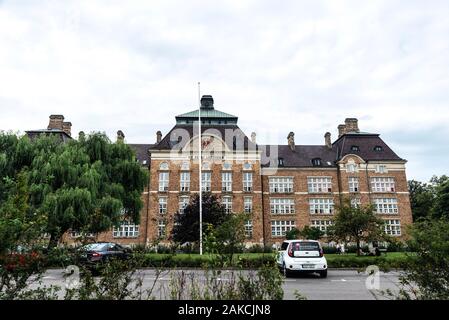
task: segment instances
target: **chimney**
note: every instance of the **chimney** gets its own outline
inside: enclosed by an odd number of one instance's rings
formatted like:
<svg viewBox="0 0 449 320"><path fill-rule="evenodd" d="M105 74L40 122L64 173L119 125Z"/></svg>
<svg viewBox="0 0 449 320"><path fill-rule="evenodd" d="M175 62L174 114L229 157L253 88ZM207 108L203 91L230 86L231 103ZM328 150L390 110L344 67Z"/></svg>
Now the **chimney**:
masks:
<svg viewBox="0 0 449 320"><path fill-rule="evenodd" d="M352 132L356 132L356 133L360 132L359 128L358 127L358 119L354 118L346 118L345 121L346 129L346 133Z"/></svg>
<svg viewBox="0 0 449 320"><path fill-rule="evenodd" d="M290 132L288 135L287 140L288 138L288 144L291 150L294 151L295 151L295 145L294 136L294 132Z"/></svg>
<svg viewBox="0 0 449 320"><path fill-rule="evenodd" d="M117 142L122 143L120 142L124 142L125 135L124 134L121 130L118 130L117 133Z"/></svg>
<svg viewBox="0 0 449 320"><path fill-rule="evenodd" d="M325 139L325 144L327 148L332 149L331 134L330 132L326 132L325 137L324 135Z"/></svg>
<svg viewBox="0 0 449 320"><path fill-rule="evenodd" d="M160 143L162 139L162 135L161 131L157 131L156 136L157 136L156 143Z"/></svg>
<svg viewBox="0 0 449 320"><path fill-rule="evenodd" d="M49 124L47 128L48 129L50 130L55 129L63 130L63 126L64 116L62 115L50 115L49 120Z"/></svg>
<svg viewBox="0 0 449 320"><path fill-rule="evenodd" d="M253 144L256 144L256 134L257 133L253 132L251 134L251 140Z"/></svg>
<svg viewBox="0 0 449 320"><path fill-rule="evenodd" d="M346 133L346 125L342 124L338 126L339 138Z"/></svg>
<svg viewBox="0 0 449 320"><path fill-rule="evenodd" d="M70 122L63 122L62 125L62 129L67 135L71 136L71 131L72 123Z"/></svg>

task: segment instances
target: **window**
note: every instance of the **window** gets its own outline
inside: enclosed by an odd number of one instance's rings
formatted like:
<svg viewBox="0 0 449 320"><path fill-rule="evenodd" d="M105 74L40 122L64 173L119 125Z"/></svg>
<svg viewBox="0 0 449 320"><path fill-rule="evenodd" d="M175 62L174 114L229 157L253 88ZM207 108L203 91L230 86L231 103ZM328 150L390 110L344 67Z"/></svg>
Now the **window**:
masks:
<svg viewBox="0 0 449 320"><path fill-rule="evenodd" d="M400 236L401 234L401 227L400 220L387 220L385 221L384 230L387 235L397 236Z"/></svg>
<svg viewBox="0 0 449 320"><path fill-rule="evenodd" d="M159 213L162 214L166 214L167 212L167 197L160 197L159 200Z"/></svg>
<svg viewBox="0 0 449 320"><path fill-rule="evenodd" d="M383 151L383 147L381 146L375 146L374 149L374 151L379 152Z"/></svg>
<svg viewBox="0 0 449 320"><path fill-rule="evenodd" d="M328 177L308 177L308 189L309 193L321 193L332 192L332 178Z"/></svg>
<svg viewBox="0 0 449 320"><path fill-rule="evenodd" d="M164 238L166 235L166 222L163 220L159 220L158 223L158 237L160 238Z"/></svg>
<svg viewBox="0 0 449 320"><path fill-rule="evenodd" d="M160 192L164 192L168 191L169 183L169 172L160 172L159 175L159 190Z"/></svg>
<svg viewBox="0 0 449 320"><path fill-rule="evenodd" d="M313 199L310 199L309 202L310 210L310 214L333 214L334 208L334 203L333 199L323 198L317 198Z"/></svg>
<svg viewBox="0 0 449 320"><path fill-rule="evenodd" d="M253 174L250 172L244 172L243 175L243 191L246 192L251 192L252 190L253 178Z"/></svg>
<svg viewBox="0 0 449 320"><path fill-rule="evenodd" d="M377 198L379 199L374 199L374 204L376 211L376 213L383 214L397 214L398 212L398 206L397 199L393 198Z"/></svg>
<svg viewBox="0 0 449 320"><path fill-rule="evenodd" d="M349 163L346 165L346 169L348 173L354 173L358 171L358 165L357 165L353 163Z"/></svg>
<svg viewBox="0 0 449 320"><path fill-rule="evenodd" d="M232 197L228 196L226 196L222 198L222 203L225 209L226 213L231 213L232 211Z"/></svg>
<svg viewBox="0 0 449 320"><path fill-rule="evenodd" d="M91 238L95 237L95 234L90 232L88 233L71 230L70 235L73 238L81 238L79 237Z"/></svg>
<svg viewBox="0 0 449 320"><path fill-rule="evenodd" d="M243 169L246 170L251 170L252 167L250 163L246 162L245 164L244 162Z"/></svg>
<svg viewBox="0 0 449 320"><path fill-rule="evenodd" d="M360 208L361 204L361 199L359 198L352 198L350 202L352 207L355 208Z"/></svg>
<svg viewBox="0 0 449 320"><path fill-rule="evenodd" d="M359 152L360 151L360 147L355 145L351 146L351 151L355 152Z"/></svg>
<svg viewBox="0 0 449 320"><path fill-rule="evenodd" d="M168 170L169 168L169 167L168 163L164 162L160 164L159 169L162 170Z"/></svg>
<svg viewBox="0 0 449 320"><path fill-rule="evenodd" d="M222 172L222 191L225 192L231 192L232 190L232 173L230 172Z"/></svg>
<svg viewBox="0 0 449 320"><path fill-rule="evenodd" d="M295 221L271 221L271 225L272 235L274 237L278 237L285 236L286 233L296 227Z"/></svg>
<svg viewBox="0 0 449 320"><path fill-rule="evenodd" d="M312 220L311 223L311 227L316 228L317 228L323 232L324 232L324 236L325 234L326 236L328 227L332 225L332 221L328 220Z"/></svg>
<svg viewBox="0 0 449 320"><path fill-rule="evenodd" d="M211 172L202 172L202 191L206 192L210 192L211 190Z"/></svg>
<svg viewBox="0 0 449 320"><path fill-rule="evenodd" d="M202 170L210 170L210 164L207 162L203 162L202 165Z"/></svg>
<svg viewBox="0 0 449 320"><path fill-rule="evenodd" d="M136 225L131 223L127 221L123 221L120 225L119 227L114 227L113 230L113 237L116 238L135 238L139 236L139 225Z"/></svg>
<svg viewBox="0 0 449 320"><path fill-rule="evenodd" d="M250 239L251 238L253 237L253 227L252 220L247 220L245 223L245 232L246 238Z"/></svg>
<svg viewBox="0 0 449 320"><path fill-rule="evenodd" d="M371 178L371 188L372 192L395 192L395 183L394 178L382 177L374 177L376 178Z"/></svg>
<svg viewBox="0 0 449 320"><path fill-rule="evenodd" d="M314 158L316 159L312 159L312 165L315 167L322 166L322 162L320 158Z"/></svg>
<svg viewBox="0 0 449 320"><path fill-rule="evenodd" d="M278 158L278 165L279 167L283 167L284 165L284 159L282 158Z"/></svg>
<svg viewBox="0 0 449 320"><path fill-rule="evenodd" d="M190 172L181 172L180 175L180 191L183 192L189 192L190 190Z"/></svg>
<svg viewBox="0 0 449 320"><path fill-rule="evenodd" d="M250 197L244 197L244 212L247 213L252 213L252 198Z"/></svg>
<svg viewBox="0 0 449 320"><path fill-rule="evenodd" d="M387 166L385 165L376 165L376 167L375 172L378 173L385 173L389 172L387 170Z"/></svg>
<svg viewBox="0 0 449 320"><path fill-rule="evenodd" d="M182 163L181 166L181 170L189 170L190 168L190 163L186 161Z"/></svg>
<svg viewBox="0 0 449 320"><path fill-rule="evenodd" d="M180 214L184 214L184 210L187 205L189 204L189 199L190 201L189 197L185 196L181 197L180 196L179 205L179 212Z"/></svg>
<svg viewBox="0 0 449 320"><path fill-rule="evenodd" d="M270 192L273 193L289 193L293 192L293 178L291 177L270 177L269 180L269 184Z"/></svg>
<svg viewBox="0 0 449 320"><path fill-rule="evenodd" d="M355 177L349 177L349 192L353 192L354 193L359 192L359 178Z"/></svg>
<svg viewBox="0 0 449 320"><path fill-rule="evenodd" d="M232 167L231 163L227 162L226 161L223 165L223 170L231 170L232 168Z"/></svg>
<svg viewBox="0 0 449 320"><path fill-rule="evenodd" d="M294 199L286 198L273 198L271 199L270 200L270 209L272 214L291 214L295 213L295 206Z"/></svg>

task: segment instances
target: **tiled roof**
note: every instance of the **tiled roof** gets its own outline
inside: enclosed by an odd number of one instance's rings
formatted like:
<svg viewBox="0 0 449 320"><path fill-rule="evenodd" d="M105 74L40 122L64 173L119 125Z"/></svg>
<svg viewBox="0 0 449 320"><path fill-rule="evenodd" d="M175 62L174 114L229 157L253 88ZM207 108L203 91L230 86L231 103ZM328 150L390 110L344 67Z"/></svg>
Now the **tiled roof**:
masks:
<svg viewBox="0 0 449 320"><path fill-rule="evenodd" d="M336 167L337 148L334 147L331 149L323 145L296 145L294 151L287 145L265 145L259 147L265 148L266 157L282 158L284 163L283 167L313 167L312 160L315 159L321 159L321 167L325 168L328 167ZM273 165L278 167L278 162L274 161ZM265 164L265 168L271 165ZM277 157L275 156L277 151Z"/></svg>
<svg viewBox="0 0 449 320"><path fill-rule="evenodd" d="M65 142L71 139L72 139L72 137L64 131L60 129L39 129L35 130L31 130L25 131L27 135L30 139L33 139L37 137L42 134L50 135L49 134L55 135L59 135L61 141Z"/></svg>
<svg viewBox="0 0 449 320"><path fill-rule="evenodd" d="M148 154L148 150L154 146L154 144L128 144L129 146L135 150L137 159L142 165L148 165L150 159Z"/></svg>

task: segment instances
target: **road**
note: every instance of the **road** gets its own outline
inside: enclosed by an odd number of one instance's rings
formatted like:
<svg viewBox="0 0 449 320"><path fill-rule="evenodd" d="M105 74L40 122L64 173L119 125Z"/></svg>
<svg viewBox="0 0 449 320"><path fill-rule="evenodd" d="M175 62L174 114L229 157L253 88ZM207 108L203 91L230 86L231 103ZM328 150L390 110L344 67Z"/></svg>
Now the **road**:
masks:
<svg viewBox="0 0 449 320"><path fill-rule="evenodd" d="M366 285L368 275L352 270L347 270L336 269L329 270L327 278L323 279L314 274L308 275L298 275L285 279L283 284L284 294L284 299L291 300L296 299L296 291L310 300L363 300L386 299L378 291L389 289L397 292L398 278L400 274L398 272L378 273L377 289L369 290ZM151 288L155 282L153 296L157 299L167 299L169 290L168 288L170 280L177 277L167 271L157 276L156 271L152 269L147 269L143 270L139 270L139 276L143 281L143 289ZM64 277L64 273L62 269L53 269L48 271L44 274L43 281L43 285L57 285L64 288L67 281ZM194 276L198 284L204 279L204 271L200 270L183 270L185 275ZM232 271L224 271L220 281L228 281L232 274ZM370 278L368 282L376 285L376 281L369 281L377 278ZM171 272L178 272L178 276L181 270Z"/></svg>

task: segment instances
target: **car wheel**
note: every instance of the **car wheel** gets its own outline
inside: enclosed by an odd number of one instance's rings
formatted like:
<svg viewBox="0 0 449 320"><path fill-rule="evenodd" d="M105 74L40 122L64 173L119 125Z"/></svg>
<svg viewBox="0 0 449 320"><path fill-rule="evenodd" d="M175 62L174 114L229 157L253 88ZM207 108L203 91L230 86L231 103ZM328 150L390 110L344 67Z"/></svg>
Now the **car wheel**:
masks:
<svg viewBox="0 0 449 320"><path fill-rule="evenodd" d="M325 271L320 271L319 273L321 278L327 278L327 270L323 270Z"/></svg>
<svg viewBox="0 0 449 320"><path fill-rule="evenodd" d="M290 273L285 264L284 262L282 270L283 272L284 277L288 278L290 275Z"/></svg>

